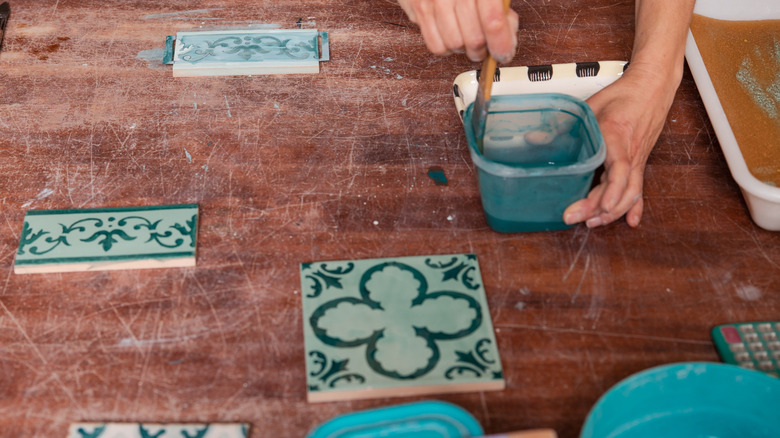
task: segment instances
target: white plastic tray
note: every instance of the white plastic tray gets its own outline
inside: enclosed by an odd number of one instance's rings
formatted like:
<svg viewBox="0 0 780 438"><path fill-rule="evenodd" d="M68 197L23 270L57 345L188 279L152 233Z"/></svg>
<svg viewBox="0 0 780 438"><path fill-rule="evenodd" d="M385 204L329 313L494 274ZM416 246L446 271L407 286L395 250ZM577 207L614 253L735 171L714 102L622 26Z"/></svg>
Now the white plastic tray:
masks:
<svg viewBox="0 0 780 438"><path fill-rule="evenodd" d="M686 58L732 175L741 189L752 218L762 228L773 231L780 231L780 188L770 186L755 178L749 171L716 93L693 36L689 31L686 49ZM744 21L775 19L780 19L780 0L697 0L694 13L719 20Z"/></svg>
<svg viewBox="0 0 780 438"><path fill-rule="evenodd" d="M543 93L559 93L568 94L583 100L588 98L620 77L623 73L627 61L601 61L593 62L510 67L498 67L498 72L491 91L491 95ZM453 94L456 108L462 119L464 111L475 99L478 86L477 70L472 70L460 74L456 78L453 85Z"/></svg>

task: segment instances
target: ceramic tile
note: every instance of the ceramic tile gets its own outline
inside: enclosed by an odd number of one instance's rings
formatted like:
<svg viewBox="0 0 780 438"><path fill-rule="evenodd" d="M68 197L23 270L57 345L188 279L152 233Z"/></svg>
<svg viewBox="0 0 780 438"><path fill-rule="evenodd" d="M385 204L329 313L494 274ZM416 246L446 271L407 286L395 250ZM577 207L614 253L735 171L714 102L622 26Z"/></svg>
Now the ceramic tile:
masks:
<svg viewBox="0 0 780 438"><path fill-rule="evenodd" d="M327 33L309 29L277 30L269 30L179 32L176 37L176 41L172 59L174 76L206 76L231 75L306 73L319 73L319 61L329 58Z"/></svg>
<svg viewBox="0 0 780 438"><path fill-rule="evenodd" d="M250 424L236 423L190 424L157 424L135 423L72 423L69 429L67 438L247 438Z"/></svg>
<svg viewBox="0 0 780 438"><path fill-rule="evenodd" d="M503 375L477 259L473 254L447 255L307 263L301 265L304 337L309 402L393 396L504 389Z"/></svg>
<svg viewBox="0 0 780 438"><path fill-rule="evenodd" d="M58 272L119 269L134 269L185 266L194 266L195 261L198 213L198 206L190 204L178 205L96 209L66 210L39 210L26 212L14 267L15 273Z"/></svg>

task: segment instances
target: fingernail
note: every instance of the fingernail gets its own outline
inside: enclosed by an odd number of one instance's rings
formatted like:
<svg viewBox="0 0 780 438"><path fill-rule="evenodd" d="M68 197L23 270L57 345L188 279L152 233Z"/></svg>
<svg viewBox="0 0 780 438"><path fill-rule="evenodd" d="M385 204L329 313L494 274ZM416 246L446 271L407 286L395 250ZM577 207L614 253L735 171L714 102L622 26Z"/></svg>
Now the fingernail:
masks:
<svg viewBox="0 0 780 438"><path fill-rule="evenodd" d="M593 228L602 225L603 221L600 217L595 217L586 221L586 226L589 228Z"/></svg>
<svg viewBox="0 0 780 438"><path fill-rule="evenodd" d="M506 54L498 55L494 56L497 62L501 63L505 63L511 60L512 54L513 53L508 53L510 54Z"/></svg>
<svg viewBox="0 0 780 438"><path fill-rule="evenodd" d="M568 225L571 225L582 221L581 213L577 212L573 212L573 213L566 214L564 218L564 222Z"/></svg>

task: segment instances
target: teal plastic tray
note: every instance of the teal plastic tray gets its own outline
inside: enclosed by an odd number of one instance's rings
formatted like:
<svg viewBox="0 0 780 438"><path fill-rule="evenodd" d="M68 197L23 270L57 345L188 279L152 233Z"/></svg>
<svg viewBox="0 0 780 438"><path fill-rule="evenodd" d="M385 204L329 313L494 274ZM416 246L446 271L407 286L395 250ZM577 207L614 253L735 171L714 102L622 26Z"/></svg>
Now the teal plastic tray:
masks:
<svg viewBox="0 0 780 438"><path fill-rule="evenodd" d="M321 425L308 434L306 438L371 438L375 437L390 438L396 437L411 438L457 438L478 437L483 435L483 430L475 418L464 410L452 404L436 401L426 401L358 412L337 417Z"/></svg>

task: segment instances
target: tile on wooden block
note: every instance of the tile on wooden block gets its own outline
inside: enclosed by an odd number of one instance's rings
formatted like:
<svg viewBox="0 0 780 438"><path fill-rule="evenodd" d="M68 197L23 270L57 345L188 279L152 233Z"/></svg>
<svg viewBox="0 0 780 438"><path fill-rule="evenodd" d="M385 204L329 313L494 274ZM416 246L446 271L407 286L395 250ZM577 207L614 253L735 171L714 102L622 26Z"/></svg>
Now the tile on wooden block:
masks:
<svg viewBox="0 0 780 438"><path fill-rule="evenodd" d="M272 30L245 30L182 32L177 33L172 60L174 77L192 76L203 76L306 73L319 73L319 61L327 60L329 56L327 33L309 29L293 29L289 30L276 29Z"/></svg>
<svg viewBox="0 0 780 438"><path fill-rule="evenodd" d="M496 390L504 388L503 374L477 259L473 254L446 255L306 263L301 265L303 323L309 402L469 391Z"/></svg>
<svg viewBox="0 0 780 438"><path fill-rule="evenodd" d="M177 205L90 209L50 210L35 210L26 212L14 266L15 273L35 273L195 266L198 206L194 204Z"/></svg>
<svg viewBox="0 0 780 438"><path fill-rule="evenodd" d="M67 438L247 438L250 424L242 423L181 424L114 423L72 423L69 428Z"/></svg>

